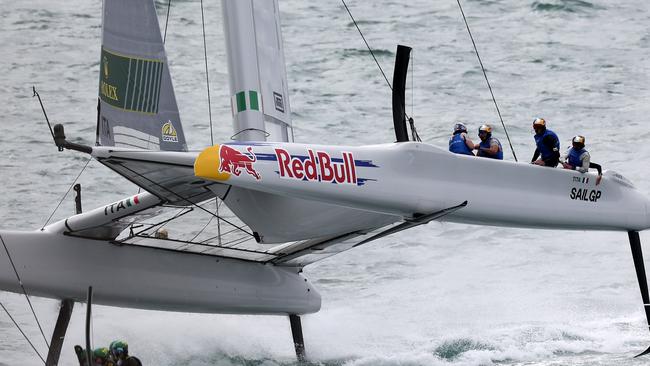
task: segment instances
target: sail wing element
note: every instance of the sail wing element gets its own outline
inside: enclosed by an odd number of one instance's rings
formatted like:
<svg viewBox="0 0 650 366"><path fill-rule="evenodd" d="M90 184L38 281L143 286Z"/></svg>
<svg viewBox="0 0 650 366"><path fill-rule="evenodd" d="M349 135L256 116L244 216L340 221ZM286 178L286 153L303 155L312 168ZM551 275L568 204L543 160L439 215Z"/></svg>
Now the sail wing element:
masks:
<svg viewBox="0 0 650 366"><path fill-rule="evenodd" d="M222 0L222 4L227 50L230 82L231 102L235 134L234 138L241 141L293 141L284 53L280 25L278 1L243 0L231 1Z"/></svg>
<svg viewBox="0 0 650 366"><path fill-rule="evenodd" d="M103 12L102 43L100 66L99 95L99 111L97 130L97 145L130 147L151 150L186 151L187 149L170 75L166 56L153 1L149 0L134 1L120 0L104 1Z"/></svg>
<svg viewBox="0 0 650 366"><path fill-rule="evenodd" d="M93 149L93 156L101 163L140 187L156 196L164 203L181 206L191 206L196 203L212 198L217 194L225 190L226 185L204 180L196 177L193 170L193 165L196 154L189 152L154 152L131 149L125 149L97 147ZM214 189L209 191L209 186L220 186Z"/></svg>

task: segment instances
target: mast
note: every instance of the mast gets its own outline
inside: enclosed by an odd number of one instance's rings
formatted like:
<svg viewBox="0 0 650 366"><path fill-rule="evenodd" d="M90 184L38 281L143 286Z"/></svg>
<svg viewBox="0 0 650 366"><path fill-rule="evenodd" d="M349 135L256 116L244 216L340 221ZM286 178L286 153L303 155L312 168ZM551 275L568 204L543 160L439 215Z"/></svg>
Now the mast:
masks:
<svg viewBox="0 0 650 366"><path fill-rule="evenodd" d="M291 142L293 138L283 46L280 23L278 1L240 0L222 0L222 7L227 51L231 104L234 128L234 139L241 141L276 141Z"/></svg>

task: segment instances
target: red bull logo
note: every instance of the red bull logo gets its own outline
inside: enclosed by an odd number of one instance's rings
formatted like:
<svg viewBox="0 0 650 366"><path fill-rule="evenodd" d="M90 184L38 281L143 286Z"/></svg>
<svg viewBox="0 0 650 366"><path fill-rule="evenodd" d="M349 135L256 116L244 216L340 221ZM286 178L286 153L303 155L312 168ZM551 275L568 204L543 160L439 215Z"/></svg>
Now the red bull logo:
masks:
<svg viewBox="0 0 650 366"><path fill-rule="evenodd" d="M279 176L285 178L311 181L330 182L340 184L349 184L358 185L356 170L353 154L349 152L342 152L342 158L332 158L329 153L322 151L316 151L308 149L308 157L301 157L291 156L286 150L276 147L275 152L277 158L279 169Z"/></svg>
<svg viewBox="0 0 650 366"><path fill-rule="evenodd" d="M256 155L252 152L252 148L250 146L246 149L249 153L243 153L229 146L221 145L219 152L219 173L229 173L239 177L242 172L240 169L259 180L261 179L260 174L254 169L253 165L257 160Z"/></svg>

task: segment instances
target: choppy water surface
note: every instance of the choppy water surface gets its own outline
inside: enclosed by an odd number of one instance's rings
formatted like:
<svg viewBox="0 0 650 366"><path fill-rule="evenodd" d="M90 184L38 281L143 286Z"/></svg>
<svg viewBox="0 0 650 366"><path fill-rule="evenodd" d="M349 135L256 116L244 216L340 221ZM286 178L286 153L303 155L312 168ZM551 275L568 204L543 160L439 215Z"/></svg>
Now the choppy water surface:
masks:
<svg viewBox="0 0 650 366"><path fill-rule="evenodd" d="M304 270L323 294L323 310L303 318L307 351L316 365L642 365L648 361L630 358L650 344L626 235L621 233L540 231L432 223L320 262ZM530 124L535 116L544 116L565 144L575 134L586 134L593 160L630 178L646 195L650 194L649 148L650 82L650 3L639 0L608 1L602 0L465 0L463 4L519 159L527 162L534 150ZM0 9L0 127L1 227L31 229L41 227L86 160L73 152L57 153L30 88L37 86L52 120L65 123L67 136L89 144L94 137L97 90L101 3L96 1L4 1ZM296 141L341 144L367 144L393 141L390 93L341 3L339 1L280 1ZM390 79L396 43L414 47L413 74L407 90L408 109L426 142L444 147L453 122L465 121L473 131L482 123L498 121L455 0L394 2L386 0L367 2L349 0L349 5ZM281 317L178 314L96 307L94 322L95 345L106 344L118 336L128 340L132 350L148 365L295 365L288 321ZM173 1L166 45L189 147L199 149L209 144L199 1ZM205 2L215 141L227 140L232 134L219 2ZM136 188L94 162L80 179L84 187L84 207L94 207L134 192ZM38 360L4 313L0 313L0 365L39 365ZM44 346L23 297L0 292L0 298L43 352ZM77 306L62 357L63 365L74 365L73 344L83 342L83 313ZM53 328L58 304L53 300L32 300L48 334ZM68 199L53 219L71 214L73 203ZM505 143L503 129L497 125L495 134ZM158 5L161 21L167 11L163 2ZM641 240L650 243L650 235L642 233Z"/></svg>

